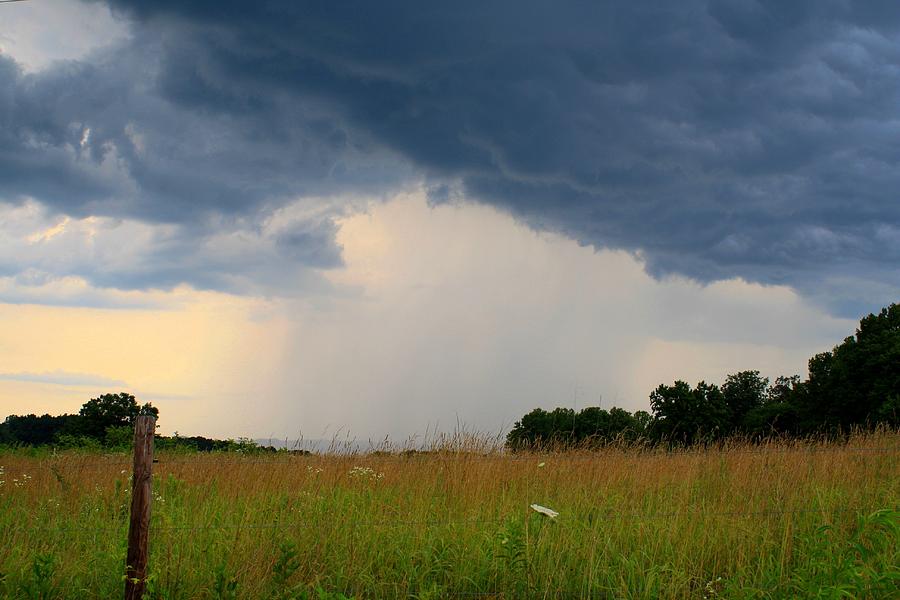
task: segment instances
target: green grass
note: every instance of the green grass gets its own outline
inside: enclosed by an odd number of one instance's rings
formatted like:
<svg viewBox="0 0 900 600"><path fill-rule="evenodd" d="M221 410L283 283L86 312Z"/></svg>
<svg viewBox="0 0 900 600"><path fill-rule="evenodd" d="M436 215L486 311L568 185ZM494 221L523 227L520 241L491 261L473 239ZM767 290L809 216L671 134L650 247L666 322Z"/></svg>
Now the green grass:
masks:
<svg viewBox="0 0 900 600"><path fill-rule="evenodd" d="M894 433L859 434L844 445L798 443L678 452L612 448L597 452L566 452L510 456L492 451L468 452L455 447L418 455L319 456L161 455L154 469L149 595L154 598L702 598L900 598L900 466L900 435ZM130 484L129 456L68 453L56 456L13 451L0 454L0 596L12 598L116 598L122 595ZM528 508L534 502L560 512L557 519L545 518Z"/></svg>

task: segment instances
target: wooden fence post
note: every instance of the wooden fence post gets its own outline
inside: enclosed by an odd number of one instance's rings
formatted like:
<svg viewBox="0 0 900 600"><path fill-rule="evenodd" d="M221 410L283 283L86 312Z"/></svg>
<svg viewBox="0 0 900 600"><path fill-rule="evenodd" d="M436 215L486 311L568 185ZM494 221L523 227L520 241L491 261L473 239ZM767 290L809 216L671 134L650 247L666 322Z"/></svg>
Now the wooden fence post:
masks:
<svg viewBox="0 0 900 600"><path fill-rule="evenodd" d="M133 478L126 564L125 600L141 600L144 593L147 573L149 531L151 512L151 488L153 453L153 446L156 418L150 415L142 415L135 418L134 441Z"/></svg>

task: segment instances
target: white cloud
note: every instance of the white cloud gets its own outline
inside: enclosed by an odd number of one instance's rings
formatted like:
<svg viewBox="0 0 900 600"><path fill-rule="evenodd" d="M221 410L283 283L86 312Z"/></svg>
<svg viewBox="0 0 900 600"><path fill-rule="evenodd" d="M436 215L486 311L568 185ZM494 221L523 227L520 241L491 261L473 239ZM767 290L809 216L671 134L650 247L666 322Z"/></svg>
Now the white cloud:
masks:
<svg viewBox="0 0 900 600"><path fill-rule="evenodd" d="M56 60L79 59L96 49L126 37L128 32L127 25L113 17L107 5L101 2L82 2L75 0L38 0L34 1L11 3L4 6L0 23L0 54L10 55L28 71L38 71Z"/></svg>
<svg viewBox="0 0 900 600"><path fill-rule="evenodd" d="M272 401L255 403L243 414L249 434L325 437L339 429L363 438L388 434L401 437L436 427L450 430L459 420L476 429L498 431L534 407L617 405L633 410L648 408L647 395L658 384L676 379L722 381L727 373L758 368L766 375L805 373L805 362L813 353L828 348L853 329L853 321L839 320L807 304L792 290L731 280L705 286L678 278L657 281L646 274L640 261L625 252L595 251L559 236L536 233L493 209L467 204L429 208L420 194L411 194L343 221L338 240L344 248L346 268L331 272L332 281L360 293L330 300L326 306L304 301L289 302L286 339L270 380L255 378L257 394Z"/></svg>

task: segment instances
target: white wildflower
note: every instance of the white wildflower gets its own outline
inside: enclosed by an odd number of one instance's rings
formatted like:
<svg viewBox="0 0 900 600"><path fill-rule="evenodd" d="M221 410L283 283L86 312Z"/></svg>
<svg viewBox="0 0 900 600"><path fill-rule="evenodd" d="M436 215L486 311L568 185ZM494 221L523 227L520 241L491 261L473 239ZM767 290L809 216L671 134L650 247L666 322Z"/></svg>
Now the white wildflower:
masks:
<svg viewBox="0 0 900 600"><path fill-rule="evenodd" d="M719 576L714 580L708 581L705 586L704 598L707 599L720 596L719 589L722 584L723 577Z"/></svg>
<svg viewBox="0 0 900 600"><path fill-rule="evenodd" d="M380 472L375 472L371 467L365 467L355 466L350 470L349 475L355 479L374 480L379 480L383 478L384 474Z"/></svg>
<svg viewBox="0 0 900 600"><path fill-rule="evenodd" d="M552 519L558 517L559 513L549 508L536 504L531 504L530 507L533 510Z"/></svg>

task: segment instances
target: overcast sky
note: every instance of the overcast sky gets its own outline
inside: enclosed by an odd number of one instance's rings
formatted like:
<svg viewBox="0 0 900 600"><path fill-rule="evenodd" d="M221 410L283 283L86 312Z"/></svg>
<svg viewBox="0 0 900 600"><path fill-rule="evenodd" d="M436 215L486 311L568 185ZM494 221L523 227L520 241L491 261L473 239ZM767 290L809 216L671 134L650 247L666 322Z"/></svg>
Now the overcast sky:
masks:
<svg viewBox="0 0 900 600"><path fill-rule="evenodd" d="M646 410L651 389L675 378L721 382L729 372L756 368L768 376L805 374L806 359L849 336L860 316L900 299L900 8L895 0L729 0L549 2L167 2L32 0L0 7L0 413L73 412L92 395L125 389L160 407L163 431L224 436L405 436L464 423L472 429L499 432L533 407L598 405Z"/></svg>

